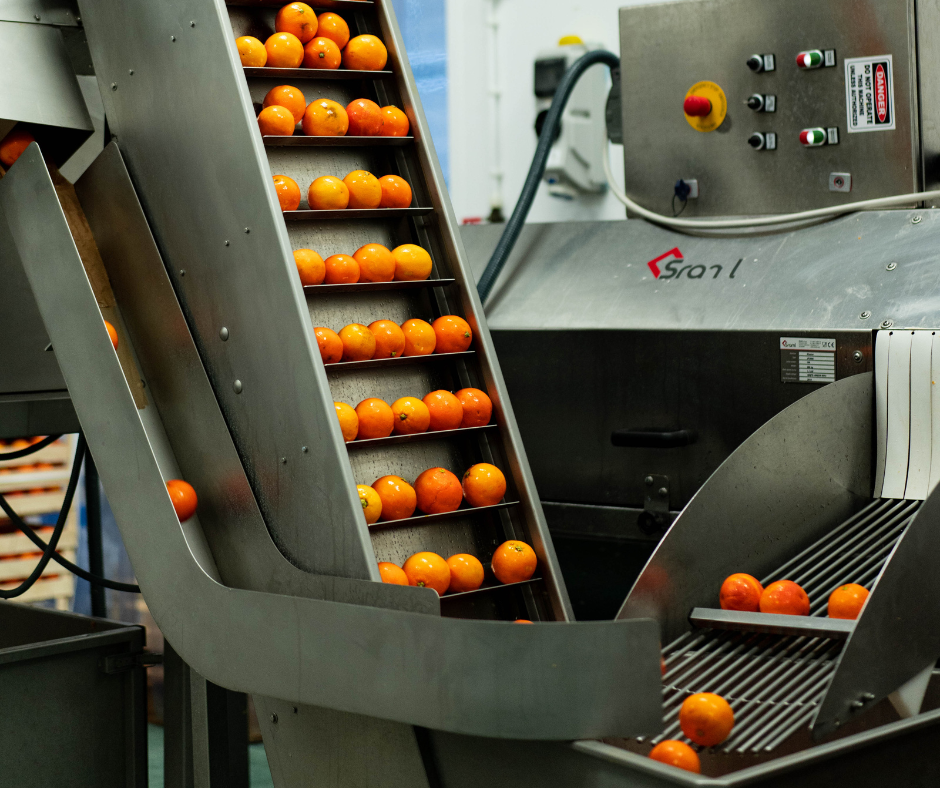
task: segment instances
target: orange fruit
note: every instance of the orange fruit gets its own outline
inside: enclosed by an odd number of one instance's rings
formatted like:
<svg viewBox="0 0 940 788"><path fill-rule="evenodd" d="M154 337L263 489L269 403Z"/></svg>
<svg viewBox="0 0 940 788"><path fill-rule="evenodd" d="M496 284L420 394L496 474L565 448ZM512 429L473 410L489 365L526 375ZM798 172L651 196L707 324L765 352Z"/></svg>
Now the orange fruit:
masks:
<svg viewBox="0 0 940 788"><path fill-rule="evenodd" d="M344 136L348 132L349 120L345 108L337 102L324 98L319 98L310 103L306 109L302 121L302 129L304 134L308 136Z"/></svg>
<svg viewBox="0 0 940 788"><path fill-rule="evenodd" d="M430 414L426 405L419 398L407 396L398 399L392 405L392 410L395 417L394 429L397 434L413 434L427 431L430 420Z"/></svg>
<svg viewBox="0 0 940 788"><path fill-rule="evenodd" d="M293 255L300 279L303 286L310 286L322 284L325 277L325 265L321 256L315 251L308 249L298 249L293 251Z"/></svg>
<svg viewBox="0 0 940 788"><path fill-rule="evenodd" d="M397 520L411 517L414 513L416 502L416 495L414 489L400 477L392 475L387 475L375 481L372 486L382 501L382 515L384 520ZM407 562L404 570L407 572Z"/></svg>
<svg viewBox="0 0 940 788"><path fill-rule="evenodd" d="M185 481L177 479L173 479L166 482L167 491L172 501L176 513L181 523L187 520L195 513L198 503L197 495L193 487Z"/></svg>
<svg viewBox="0 0 940 788"><path fill-rule="evenodd" d="M850 583L839 587L833 591L828 600L828 616L832 618L853 620L857 618L869 594L869 590L858 584Z"/></svg>
<svg viewBox="0 0 940 788"><path fill-rule="evenodd" d="M462 427L475 427L489 424L492 413L492 402L486 393L476 388L468 388L457 391L455 395L460 401L463 408L463 414Z"/></svg>
<svg viewBox="0 0 940 788"><path fill-rule="evenodd" d="M111 342L115 350L118 348L119 340L117 332L115 328L109 321L105 320L104 322Z"/></svg>
<svg viewBox="0 0 940 788"><path fill-rule="evenodd" d="M359 439L370 439L387 437L392 434L394 426L394 416L390 407L383 400L376 398L369 398L359 403L355 408L359 421ZM383 496L383 507L385 501Z"/></svg>
<svg viewBox="0 0 940 788"><path fill-rule="evenodd" d="M264 108L258 115L258 121L260 133L265 136L271 135L276 136L293 136L295 123L292 113L287 108L275 105Z"/></svg>
<svg viewBox="0 0 940 788"><path fill-rule="evenodd" d="M382 192L380 207L385 208L406 208L410 206L412 201L412 190L409 184L404 179L399 176L390 174L379 179Z"/></svg>
<svg viewBox="0 0 940 788"><path fill-rule="evenodd" d="M679 716L680 726L685 736L695 743L705 747L717 746L729 736L734 724L734 715L730 706L724 698L713 693L703 692L687 696L680 709Z"/></svg>
<svg viewBox="0 0 940 788"><path fill-rule="evenodd" d="M381 320L372 322L368 327L375 337L376 341L376 350L373 358L378 359L401 357L405 345L405 337L400 327L391 320Z"/></svg>
<svg viewBox="0 0 940 788"><path fill-rule="evenodd" d="M354 170L345 176L343 180L349 191L349 200L348 207L355 208L373 209L379 207L382 197L382 188L375 176L365 170Z"/></svg>
<svg viewBox="0 0 940 788"><path fill-rule="evenodd" d="M661 657L660 665L661 669L661 675L663 676L666 674L667 670L667 666L664 657Z"/></svg>
<svg viewBox="0 0 940 788"><path fill-rule="evenodd" d="M527 543L516 540L509 540L499 546L492 557L491 566L494 574L501 583L505 584L528 581L534 574L537 564L537 558L533 549Z"/></svg>
<svg viewBox="0 0 940 788"><path fill-rule="evenodd" d="M304 45L297 36L289 32L277 32L266 39L264 46L267 53L267 59L266 66L274 68L298 68L304 60Z"/></svg>
<svg viewBox="0 0 940 788"><path fill-rule="evenodd" d="M388 136L402 137L407 136L410 130L410 124L406 114L400 108L393 106L387 106L382 108L382 112L384 123L382 134Z"/></svg>
<svg viewBox="0 0 940 788"><path fill-rule="evenodd" d="M408 578L403 569L392 563L388 562L379 562L378 566L383 583L387 583L408 586L409 584Z"/></svg>
<svg viewBox="0 0 940 788"><path fill-rule="evenodd" d="M462 480L464 495L470 505L475 507L493 505L500 502L506 491L506 480L504 474L494 465L487 463L477 463L465 472Z"/></svg>
<svg viewBox="0 0 940 788"><path fill-rule="evenodd" d="M345 209L349 203L349 190L343 181L333 176L321 176L313 181L308 190L308 204L311 210L328 210Z"/></svg>
<svg viewBox="0 0 940 788"><path fill-rule="evenodd" d="M26 149L35 139L31 133L25 129L19 128L13 128L0 142L0 164L7 168L11 167L18 159Z"/></svg>
<svg viewBox="0 0 940 788"><path fill-rule="evenodd" d="M430 423L429 428L434 431L439 430L449 430L459 428L463 418L463 408L458 398L451 392L444 390L437 390L426 395L423 400L430 413Z"/></svg>
<svg viewBox="0 0 940 788"><path fill-rule="evenodd" d="M332 12L328 12L318 15L318 33L320 37L324 37L333 41L340 50L348 43L350 36L349 27L343 18L337 14Z"/></svg>
<svg viewBox="0 0 940 788"><path fill-rule="evenodd" d="M517 619L512 623L523 624L530 624L534 623L530 620L526 619Z"/></svg>
<svg viewBox="0 0 940 788"><path fill-rule="evenodd" d="M236 45L239 55L241 63L244 67L265 67L268 56L265 46L259 39L251 36L243 36L236 39Z"/></svg>
<svg viewBox="0 0 940 788"><path fill-rule="evenodd" d="M314 331L322 359L325 364L335 363L340 361L342 357L343 349L342 341L337 334L328 328L322 327L316 327Z"/></svg>
<svg viewBox="0 0 940 788"><path fill-rule="evenodd" d="M482 584L484 577L484 570L482 565L476 557L468 554L456 554L447 559L447 564L450 570L451 577L449 591L456 593L471 591L478 589Z"/></svg>
<svg viewBox="0 0 940 788"><path fill-rule="evenodd" d="M440 555L430 552L420 552L410 557L405 563L403 568L411 586L426 587L433 588L440 596L446 592L451 582L451 573L448 564Z"/></svg>
<svg viewBox="0 0 940 788"><path fill-rule="evenodd" d="M263 101L263 107L280 106L290 111L294 119L294 124L301 122L304 116L307 104L304 95L298 88L288 85L280 85L271 89L266 95Z"/></svg>
<svg viewBox="0 0 940 788"><path fill-rule="evenodd" d="M297 210L300 204L301 196L299 187L295 181L287 176L281 175L275 175L273 178L279 203L282 211L290 211Z"/></svg>
<svg viewBox="0 0 940 788"><path fill-rule="evenodd" d="M303 66L307 68L334 70L340 67L342 60L342 55L339 47L328 37L317 37L310 41L304 46L302 60Z"/></svg>
<svg viewBox="0 0 940 788"><path fill-rule="evenodd" d="M411 319L400 325L406 340L403 356L414 356L427 355L433 353L436 345L436 336L432 327L425 321L418 319Z"/></svg>
<svg viewBox="0 0 940 788"><path fill-rule="evenodd" d="M391 251L395 262L395 280L402 281L417 281L429 279L432 269L432 260L428 252L421 247L413 244L403 244Z"/></svg>
<svg viewBox="0 0 940 788"><path fill-rule="evenodd" d="M371 359L375 353L376 343L374 335L366 326L359 324L349 324L339 331L339 335L344 347L343 361L362 361Z"/></svg>
<svg viewBox="0 0 940 788"><path fill-rule="evenodd" d="M697 774L701 774L701 766L699 757L693 748L683 742L675 740L666 740L656 745L648 755L651 759Z"/></svg>
<svg viewBox="0 0 940 788"><path fill-rule="evenodd" d="M757 579L747 573L735 573L726 578L720 589L720 607L724 610L759 612L761 595L764 589Z"/></svg>
<svg viewBox="0 0 940 788"><path fill-rule="evenodd" d="M278 12L275 19L275 31L290 33L299 39L301 43L306 43L317 34L318 26L318 20L316 14L310 6L301 2L293 2L282 7Z"/></svg>
<svg viewBox="0 0 940 788"><path fill-rule="evenodd" d="M395 263L392 254L385 246L375 243L370 243L359 248L353 256L360 266L360 281L371 282L386 282L393 280L395 269Z"/></svg>
<svg viewBox="0 0 940 788"><path fill-rule="evenodd" d="M382 503L380 498L373 488L367 485L357 485L357 490L363 510L367 524L373 524L381 517ZM407 580L399 584L407 585Z"/></svg>
<svg viewBox="0 0 940 788"><path fill-rule="evenodd" d="M387 62L387 49L380 39L373 35L365 34L351 38L342 52L342 62L344 67L348 69L373 71L382 70Z"/></svg>
<svg viewBox="0 0 940 788"><path fill-rule="evenodd" d="M325 273L325 282L328 284L342 284L355 283L359 281L360 271L357 261L349 255L337 254L329 257L324 261Z"/></svg>
<svg viewBox="0 0 940 788"><path fill-rule="evenodd" d="M417 478L414 485L417 497L417 508L425 514L435 514L454 511L458 509L462 501L462 490L459 479L451 472L445 468L438 467L425 470ZM481 567L481 582L482 580L482 565Z"/></svg>
<svg viewBox="0 0 940 788"><path fill-rule="evenodd" d="M760 612L764 613L794 615L809 615L810 603L808 596L802 588L794 582L787 580L781 580L768 585L761 594L759 602Z"/></svg>
<svg viewBox="0 0 940 788"><path fill-rule="evenodd" d="M348 404L340 402L334 402L335 408L345 442L350 442L356 439L358 433L359 423L358 417L355 410Z"/></svg>
<svg viewBox="0 0 940 788"><path fill-rule="evenodd" d="M350 121L350 135L359 136L378 136L383 134L383 128L384 120L381 108L370 99L360 98L349 103L346 108Z"/></svg>
<svg viewBox="0 0 940 788"><path fill-rule="evenodd" d="M436 337L436 352L440 353L461 352L468 349L472 341L472 332L470 326L463 318L453 315L438 317L432 324Z"/></svg>

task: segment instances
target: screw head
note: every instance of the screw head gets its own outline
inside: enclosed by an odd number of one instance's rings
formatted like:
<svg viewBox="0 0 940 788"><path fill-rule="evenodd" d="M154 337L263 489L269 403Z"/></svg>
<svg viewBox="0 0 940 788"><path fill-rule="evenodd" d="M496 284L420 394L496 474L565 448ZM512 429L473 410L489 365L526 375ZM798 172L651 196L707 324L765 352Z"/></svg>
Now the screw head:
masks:
<svg viewBox="0 0 940 788"><path fill-rule="evenodd" d="M665 497L668 496L668 489L665 487L661 487L658 491L658 495L661 497Z"/></svg>
<svg viewBox="0 0 940 788"><path fill-rule="evenodd" d="M307 446L302 446L301 450L303 454L304 453L308 453L308 451L309 451Z"/></svg>
<svg viewBox="0 0 940 788"><path fill-rule="evenodd" d="M895 262L891 262L886 265L886 270L888 271L892 271L896 269L897 267L897 263Z"/></svg>
<svg viewBox="0 0 940 788"><path fill-rule="evenodd" d="M171 36L171 42L175 42L176 41L176 37L175 36Z"/></svg>
<svg viewBox="0 0 940 788"><path fill-rule="evenodd" d="M112 91L116 91L118 87L116 83L111 83L111 89Z"/></svg>
<svg viewBox="0 0 940 788"><path fill-rule="evenodd" d="M883 329L887 329L893 327L894 323L893 319L886 319L879 325Z"/></svg>
<svg viewBox="0 0 940 788"><path fill-rule="evenodd" d="M134 70L133 69L129 69L128 74L132 76L134 74Z"/></svg>
<svg viewBox="0 0 940 788"><path fill-rule="evenodd" d="M229 330L224 326L220 329L219 336L222 341L226 341L229 337Z"/></svg>
<svg viewBox="0 0 940 788"><path fill-rule="evenodd" d="M860 312L859 318L863 320L869 319L871 316L871 311L867 310Z"/></svg>
<svg viewBox="0 0 940 788"><path fill-rule="evenodd" d="M858 364L862 362L864 357L861 351L857 350L853 352L852 356L854 363Z"/></svg>
<svg viewBox="0 0 940 788"><path fill-rule="evenodd" d="M286 464L287 462L287 458L282 456L280 460L281 464Z"/></svg>
<svg viewBox="0 0 940 788"><path fill-rule="evenodd" d="M226 247L230 246L230 241L225 239L224 244Z"/></svg>
<svg viewBox="0 0 940 788"><path fill-rule="evenodd" d="M646 476L644 481L647 486L652 485L654 481L652 476Z"/></svg>
<svg viewBox="0 0 940 788"><path fill-rule="evenodd" d="M38 14L34 14L34 19L35 21L39 21L41 20L41 16Z"/></svg>
<svg viewBox="0 0 940 788"><path fill-rule="evenodd" d="M244 229L244 233L248 235L251 231L249 227L245 227Z"/></svg>
<svg viewBox="0 0 940 788"><path fill-rule="evenodd" d="M184 269L180 269L179 273L181 277L186 275L186 270Z"/></svg>
<svg viewBox="0 0 940 788"><path fill-rule="evenodd" d="M272 713L271 716L271 722L275 724L279 723L278 722L278 716L276 713Z"/></svg>
<svg viewBox="0 0 940 788"><path fill-rule="evenodd" d="M916 215L911 218L911 223L913 224L917 224L921 223L922 219L922 216L918 215Z"/></svg>
<svg viewBox="0 0 940 788"><path fill-rule="evenodd" d="M190 21L190 27L193 28L196 26L196 22L194 21Z"/></svg>
<svg viewBox="0 0 940 788"><path fill-rule="evenodd" d="M243 389L243 385L240 380L236 379L233 384L233 389L236 394L242 393Z"/></svg>

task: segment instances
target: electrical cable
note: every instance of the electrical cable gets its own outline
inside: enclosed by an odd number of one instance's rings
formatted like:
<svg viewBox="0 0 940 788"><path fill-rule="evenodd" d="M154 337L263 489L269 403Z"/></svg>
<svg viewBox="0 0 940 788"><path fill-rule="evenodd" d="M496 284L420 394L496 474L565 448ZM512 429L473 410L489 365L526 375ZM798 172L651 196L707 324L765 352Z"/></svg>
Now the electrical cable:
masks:
<svg viewBox="0 0 940 788"><path fill-rule="evenodd" d="M605 134L602 157L604 170L611 193L623 204L637 215L651 222L677 230L688 229L705 230L762 227L771 227L777 225L808 222L863 210L874 210L904 205L925 200L940 199L940 190L935 190L881 198L877 198L818 209L774 216L733 219L714 219L708 220L680 219L658 214L642 207L627 196L616 183L613 176L609 155L609 142Z"/></svg>
<svg viewBox="0 0 940 788"><path fill-rule="evenodd" d="M572 91L581 75L593 65L603 64L611 68L619 67L620 60L616 55L606 50L595 50L587 53L572 64L564 74L558 86L540 135L536 150L524 186L511 216L477 286L481 301L485 301L515 244L538 190L564 109Z"/></svg>
<svg viewBox="0 0 940 788"><path fill-rule="evenodd" d="M19 459L35 453L41 450L61 438L61 435L50 435L24 449L4 453L0 453L0 461L6 461Z"/></svg>
<svg viewBox="0 0 940 788"><path fill-rule="evenodd" d="M22 595L36 582L50 559L56 562L80 578L88 582L111 590L135 593L141 593L138 585L115 581L92 574L66 559L55 551L61 532L54 530L52 537L48 543L42 540L29 525L24 522L10 506L4 496L0 493L0 507L15 526L43 552L43 559L26 581L16 588L8 592L0 591L0 598L11 598ZM85 450L84 437L80 436L67 491L56 525L57 530L60 522L64 525L70 509Z"/></svg>

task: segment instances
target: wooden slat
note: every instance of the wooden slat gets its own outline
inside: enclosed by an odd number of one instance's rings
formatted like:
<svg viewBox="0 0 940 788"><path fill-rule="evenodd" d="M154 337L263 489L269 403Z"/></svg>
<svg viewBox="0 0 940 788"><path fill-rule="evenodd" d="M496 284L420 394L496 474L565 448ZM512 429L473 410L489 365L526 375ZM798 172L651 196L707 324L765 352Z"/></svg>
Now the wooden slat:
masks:
<svg viewBox="0 0 940 788"><path fill-rule="evenodd" d="M69 440L60 440L48 446L36 453L17 460L6 460L0 459L0 468L11 467L17 467L39 463L46 463L63 464L70 463L72 456L72 448ZM15 451L10 446L0 447L0 458L7 452Z"/></svg>

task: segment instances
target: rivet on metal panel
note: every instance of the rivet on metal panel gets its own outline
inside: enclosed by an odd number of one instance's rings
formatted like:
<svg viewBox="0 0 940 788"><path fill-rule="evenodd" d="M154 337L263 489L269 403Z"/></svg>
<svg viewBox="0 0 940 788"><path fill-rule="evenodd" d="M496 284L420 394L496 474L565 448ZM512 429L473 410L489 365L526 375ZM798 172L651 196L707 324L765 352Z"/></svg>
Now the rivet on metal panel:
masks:
<svg viewBox="0 0 940 788"><path fill-rule="evenodd" d="M918 224L922 221L922 217L920 215L916 215L911 218L911 223L914 224Z"/></svg>
<svg viewBox="0 0 940 788"><path fill-rule="evenodd" d="M307 446L302 446L301 449L302 453L308 453L309 450Z"/></svg>
<svg viewBox="0 0 940 788"><path fill-rule="evenodd" d="M236 379L233 384L233 389L236 394L241 394L243 389L243 385L240 380Z"/></svg>
<svg viewBox="0 0 940 788"><path fill-rule="evenodd" d="M895 262L891 262L886 265L886 270L888 271L892 271L896 269L897 267L897 263Z"/></svg>
<svg viewBox="0 0 940 788"><path fill-rule="evenodd" d="M861 697L863 701L871 701L875 699L875 695L871 693L862 693Z"/></svg>
<svg viewBox="0 0 940 788"><path fill-rule="evenodd" d="M175 36L171 36L171 42L175 42L176 41L176 37Z"/></svg>
<svg viewBox="0 0 940 788"><path fill-rule="evenodd" d="M224 244L226 247L230 246L230 240L226 240L225 239Z"/></svg>
<svg viewBox="0 0 940 788"><path fill-rule="evenodd" d="M128 74L132 76L134 74L134 70L133 69L129 69Z"/></svg>
<svg viewBox="0 0 940 788"><path fill-rule="evenodd" d="M194 21L190 21L190 27L193 28L196 26L196 22Z"/></svg>
<svg viewBox="0 0 940 788"><path fill-rule="evenodd" d="M229 330L224 326L220 329L219 336L222 341L226 341L229 337Z"/></svg>
<svg viewBox="0 0 940 788"><path fill-rule="evenodd" d="M853 352L853 361L857 364L861 363L864 357L861 351L857 350Z"/></svg>
<svg viewBox="0 0 940 788"><path fill-rule="evenodd" d="M282 465L287 463L287 459L286 457L282 457L280 461Z"/></svg>
<svg viewBox="0 0 940 788"><path fill-rule="evenodd" d="M272 713L271 716L271 722L275 724L277 724L278 720L278 716L276 713Z"/></svg>
<svg viewBox="0 0 940 788"><path fill-rule="evenodd" d="M658 493L660 497L664 497L668 496L668 489L665 487L661 487L658 491Z"/></svg>
<svg viewBox="0 0 940 788"><path fill-rule="evenodd" d="M850 704L853 709L860 709L864 707L864 702L860 700L855 700L857 701L854 701Z"/></svg>
<svg viewBox="0 0 940 788"><path fill-rule="evenodd" d="M38 14L34 14L34 18L36 21L40 21L41 20L41 16Z"/></svg>
<svg viewBox="0 0 940 788"><path fill-rule="evenodd" d="M867 310L860 312L859 318L863 320L869 319L871 316L871 311Z"/></svg>
<svg viewBox="0 0 940 788"><path fill-rule="evenodd" d="M652 476L647 476L644 481L647 486L652 485L654 480Z"/></svg>
<svg viewBox="0 0 940 788"><path fill-rule="evenodd" d="M883 329L887 329L893 327L894 323L892 319L886 319L879 325Z"/></svg>
<svg viewBox="0 0 940 788"><path fill-rule="evenodd" d="M245 227L247 228L244 228L244 232L247 234L249 234L251 231L249 227Z"/></svg>
<svg viewBox="0 0 940 788"><path fill-rule="evenodd" d="M185 269L180 269L180 277L185 276L186 272Z"/></svg>
<svg viewBox="0 0 940 788"><path fill-rule="evenodd" d="M111 87L112 91L116 91L118 87L116 83L111 83Z"/></svg>

